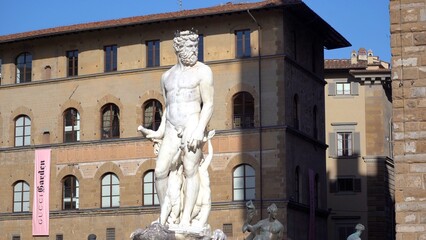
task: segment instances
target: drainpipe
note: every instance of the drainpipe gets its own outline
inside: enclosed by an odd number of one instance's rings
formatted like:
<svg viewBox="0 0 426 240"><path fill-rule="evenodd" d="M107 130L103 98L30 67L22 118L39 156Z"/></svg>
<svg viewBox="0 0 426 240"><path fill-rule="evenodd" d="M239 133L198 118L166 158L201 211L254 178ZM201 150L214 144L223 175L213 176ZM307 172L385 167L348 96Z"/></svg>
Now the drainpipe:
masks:
<svg viewBox="0 0 426 240"><path fill-rule="evenodd" d="M249 9L246 10L250 17L251 17L258 27L258 77L259 101L258 99L259 105L259 154L260 176L260 212L261 220L263 217L263 150L262 127L263 129L262 120L262 97L261 64L261 30L262 28L253 15L251 14Z"/></svg>

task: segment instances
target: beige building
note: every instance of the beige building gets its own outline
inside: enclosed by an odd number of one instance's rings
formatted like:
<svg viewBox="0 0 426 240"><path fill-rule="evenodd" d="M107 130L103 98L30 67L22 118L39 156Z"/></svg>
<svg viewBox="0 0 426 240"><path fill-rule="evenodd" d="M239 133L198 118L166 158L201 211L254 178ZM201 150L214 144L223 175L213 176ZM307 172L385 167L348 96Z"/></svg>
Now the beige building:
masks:
<svg viewBox="0 0 426 240"><path fill-rule="evenodd" d="M309 234L316 235L317 239L327 239L326 155L325 132L323 50L349 46L348 42L302 2L273 0L255 3L227 4L208 8L68 26L9 35L0 37L1 82L0 87L0 193L0 230L2 239L87 239L89 234L95 234L100 239L126 239L135 228L147 226L158 217L159 209L154 186L153 172L155 161L152 143L141 136L136 130L140 123L156 130L164 105L159 83L161 75L177 61L172 46L173 33L178 29L197 28L200 37L199 58L212 68L215 84L214 113L208 128L217 130L213 142L215 152L209 171L211 179L212 207L209 222L213 229L223 229L230 239L244 239L241 227L245 218L245 201L252 199L259 210L256 220L267 217L266 207L275 202L279 207L279 219L284 225L284 239L307 239ZM50 232L48 237L33 237L31 227L32 198L34 194L34 151L42 148L51 148L50 211Z"/></svg>
<svg viewBox="0 0 426 240"><path fill-rule="evenodd" d="M381 239L386 240L394 239L394 181L391 138L392 110L392 96L389 64L374 56L372 51L361 48L358 52L352 51L349 59L335 59L325 60L325 78L328 84L325 91L326 115L326 128L328 148L327 153L327 168L328 187L327 196L328 206L331 210L328 227L330 240L337 240L344 239L354 232L354 228L357 223L363 224L366 228L362 235L362 239L375 240Z"/></svg>
<svg viewBox="0 0 426 240"><path fill-rule="evenodd" d="M424 104L426 99L425 89L426 71L426 32L425 28L426 22L426 2L422 0L412 0L400 1L390 0L390 10L392 61L393 114L394 124L394 154L396 175L395 179L396 221L396 236L397 240L426 239L426 167L425 160L426 152L425 143L426 138L424 133L426 128L426 109Z"/></svg>

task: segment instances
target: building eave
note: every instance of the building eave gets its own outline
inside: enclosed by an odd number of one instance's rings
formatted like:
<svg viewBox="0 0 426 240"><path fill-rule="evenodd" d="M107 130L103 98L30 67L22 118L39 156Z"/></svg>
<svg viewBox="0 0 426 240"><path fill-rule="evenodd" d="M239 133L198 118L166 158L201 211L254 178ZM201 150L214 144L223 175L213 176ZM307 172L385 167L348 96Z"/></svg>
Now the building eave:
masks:
<svg viewBox="0 0 426 240"><path fill-rule="evenodd" d="M289 9L295 13L300 20L312 26L324 40L323 44L326 49L332 49L351 46L349 42L326 22L300 0L268 0L260 2L237 4L229 3L211 7L189 10L155 14L111 20L87 23L64 26L38 30L1 36L0 37L0 44L17 42L42 38L73 34L77 33L134 26L148 24L159 23L187 19L245 12L249 10L255 11L264 9L283 8Z"/></svg>
<svg viewBox="0 0 426 240"><path fill-rule="evenodd" d="M357 79L361 81L367 81L371 80L372 81L376 80L385 81L389 81L391 77L391 69L376 69L374 70L350 70L349 73L350 74L356 79Z"/></svg>

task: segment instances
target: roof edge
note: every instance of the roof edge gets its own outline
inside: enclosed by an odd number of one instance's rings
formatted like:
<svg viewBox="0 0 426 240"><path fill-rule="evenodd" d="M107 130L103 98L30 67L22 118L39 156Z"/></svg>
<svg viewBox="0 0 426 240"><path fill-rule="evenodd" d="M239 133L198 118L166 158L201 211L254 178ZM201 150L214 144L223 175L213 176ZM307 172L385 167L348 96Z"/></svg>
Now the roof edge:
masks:
<svg viewBox="0 0 426 240"><path fill-rule="evenodd" d="M183 19L234 13L241 12L249 10L266 9L288 5L297 4L301 3L301 0L268 0L251 3L230 3L218 5L210 7L171 12L159 13L130 17L109 20L84 23L61 26L37 30L11 34L0 36L0 43L9 43L54 36L70 34L77 32L83 32L107 29L160 22Z"/></svg>

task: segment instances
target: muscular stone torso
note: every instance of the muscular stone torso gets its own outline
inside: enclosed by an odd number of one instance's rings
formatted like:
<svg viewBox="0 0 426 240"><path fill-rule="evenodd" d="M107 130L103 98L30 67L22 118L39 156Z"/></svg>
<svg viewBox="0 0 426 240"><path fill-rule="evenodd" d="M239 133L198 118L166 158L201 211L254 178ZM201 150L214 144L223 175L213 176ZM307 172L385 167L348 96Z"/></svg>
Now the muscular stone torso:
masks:
<svg viewBox="0 0 426 240"><path fill-rule="evenodd" d="M200 78L197 74L198 62L195 66L181 70L174 66L170 71L168 75L164 80L164 85L167 102L167 118L170 123L176 127L179 126L184 126L190 122L194 124L192 119L198 119L200 112L201 97L199 88Z"/></svg>

